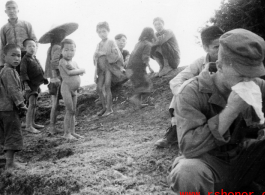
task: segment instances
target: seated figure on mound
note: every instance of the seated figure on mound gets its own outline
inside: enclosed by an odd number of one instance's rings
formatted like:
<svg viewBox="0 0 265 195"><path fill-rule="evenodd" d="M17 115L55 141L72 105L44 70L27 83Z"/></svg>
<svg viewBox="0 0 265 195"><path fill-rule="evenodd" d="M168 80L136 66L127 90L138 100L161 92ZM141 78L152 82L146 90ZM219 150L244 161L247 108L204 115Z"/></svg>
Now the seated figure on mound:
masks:
<svg viewBox="0 0 265 195"><path fill-rule="evenodd" d="M264 109L265 91L265 81L258 77L265 75L265 69L263 63L265 52L265 44L264 39L253 33L244 29L234 29L223 34L220 38L220 45L218 53L217 72L212 74L207 71L203 71L199 76L195 77L182 85L175 99L176 111L177 130L180 155L175 160L171 167L171 171L168 177L168 181L172 190L178 194L181 192L199 192L204 195L209 194L221 194L221 192L238 192L243 191L246 187L256 194L261 194L265 189L265 139L248 139L247 133L263 127L264 123Z"/></svg>
<svg viewBox="0 0 265 195"><path fill-rule="evenodd" d="M171 126L168 128L166 133L163 138L159 139L155 144L155 146L160 147L167 147L177 142L176 121L174 117L175 106L174 103L180 87L184 82L198 75L204 70L212 72L216 71L215 67L217 67L215 63L217 59L218 55L219 41L220 36L224 33L219 27L215 26L205 27L201 32L201 39L203 48L207 54L203 56L194 61L193 63L188 66L175 77L170 81L170 87L173 93L173 97L171 103L169 107L169 112L171 116Z"/></svg>
<svg viewBox="0 0 265 195"><path fill-rule="evenodd" d="M151 53L151 57L155 60L156 60L160 67L160 69L156 76L163 76L167 74L172 70L177 68L180 62L180 52L179 48L178 43L174 34L171 30L168 30L164 29L164 22L162 18L158 17L153 20L153 22L156 32L157 30L156 35L157 39L152 48Z"/></svg>

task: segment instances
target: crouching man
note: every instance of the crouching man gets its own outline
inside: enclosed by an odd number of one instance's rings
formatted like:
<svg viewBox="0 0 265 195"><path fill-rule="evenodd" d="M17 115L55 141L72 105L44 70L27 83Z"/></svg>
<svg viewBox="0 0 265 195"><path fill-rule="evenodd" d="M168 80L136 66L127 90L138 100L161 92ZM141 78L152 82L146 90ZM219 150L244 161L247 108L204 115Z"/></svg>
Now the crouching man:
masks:
<svg viewBox="0 0 265 195"><path fill-rule="evenodd" d="M249 31L242 29L236 29L226 33L220 37L220 44L217 65L218 71L211 75L207 72L203 72L198 76L183 85L176 99L176 115L178 140L180 151L182 155L176 158L172 166L168 179L171 189L178 194L181 192L199 192L203 195L207 195L210 192L214 193L223 191L230 192L238 191L246 186L251 185L265 186L265 141L250 139L246 139L247 133L259 120L253 108L249 105L235 92L231 88L238 83L253 81L261 90L263 102L265 102L265 81L257 78L265 74L265 69L263 63L265 48L265 43L263 39L257 35Z"/></svg>

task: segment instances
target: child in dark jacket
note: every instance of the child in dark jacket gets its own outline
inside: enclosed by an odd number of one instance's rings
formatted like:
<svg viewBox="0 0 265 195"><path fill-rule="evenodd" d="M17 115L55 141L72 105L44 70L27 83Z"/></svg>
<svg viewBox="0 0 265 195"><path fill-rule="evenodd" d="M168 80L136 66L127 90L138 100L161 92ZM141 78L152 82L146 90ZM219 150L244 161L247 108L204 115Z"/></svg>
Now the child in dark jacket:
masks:
<svg viewBox="0 0 265 195"><path fill-rule="evenodd" d="M22 81L25 88L25 97L29 103L28 111L26 115L26 126L25 130L30 132L33 133L40 133L39 129L43 128L45 126L35 124L35 119L36 105L38 94L40 91L40 85L44 83L44 84L48 84L48 80L44 77L44 73L43 69L40 64L35 55L37 47L36 44L35 40L31 39L28 39L24 40L23 45L26 49L27 53L25 55L22 59L20 67L20 73L21 81Z"/></svg>

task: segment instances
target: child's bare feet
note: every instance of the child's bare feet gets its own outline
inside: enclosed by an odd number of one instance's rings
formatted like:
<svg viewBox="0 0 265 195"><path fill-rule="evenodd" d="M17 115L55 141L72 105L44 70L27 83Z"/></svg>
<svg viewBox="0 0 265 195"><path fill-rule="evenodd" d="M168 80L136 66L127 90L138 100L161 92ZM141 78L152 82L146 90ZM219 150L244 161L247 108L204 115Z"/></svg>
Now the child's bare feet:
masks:
<svg viewBox="0 0 265 195"><path fill-rule="evenodd" d="M33 123L33 125L32 126L37 129L41 129L44 128L44 125L41 125Z"/></svg>
<svg viewBox="0 0 265 195"><path fill-rule="evenodd" d="M68 140L76 140L78 139L71 134L64 134L63 137L64 138Z"/></svg>
<svg viewBox="0 0 265 195"><path fill-rule="evenodd" d="M113 110L108 111L108 110L101 116L104 117L108 116L113 113Z"/></svg>
<svg viewBox="0 0 265 195"><path fill-rule="evenodd" d="M76 133L72 133L73 136L78 139L83 139L86 138Z"/></svg>
<svg viewBox="0 0 265 195"><path fill-rule="evenodd" d="M37 134L41 132L40 131L31 126L32 127L27 127L26 126L25 131L27 131L31 133Z"/></svg>
<svg viewBox="0 0 265 195"><path fill-rule="evenodd" d="M97 114L98 116L102 116L106 111L106 109L104 107L101 111L97 112Z"/></svg>
<svg viewBox="0 0 265 195"><path fill-rule="evenodd" d="M14 163L6 164L5 166L5 170L10 170L21 169L25 169L25 165L27 164L23 163L13 162Z"/></svg>

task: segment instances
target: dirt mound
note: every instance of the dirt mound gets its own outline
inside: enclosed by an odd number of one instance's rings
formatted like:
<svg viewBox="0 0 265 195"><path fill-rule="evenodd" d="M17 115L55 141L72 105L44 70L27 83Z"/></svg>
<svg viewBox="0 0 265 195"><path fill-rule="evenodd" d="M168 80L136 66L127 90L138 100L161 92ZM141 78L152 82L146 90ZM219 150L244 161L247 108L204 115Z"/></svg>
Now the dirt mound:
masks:
<svg viewBox="0 0 265 195"><path fill-rule="evenodd" d="M130 81L127 82L121 86L117 86L112 89L113 95L113 105L114 113L107 117L97 117L96 114L102 107L94 102L98 97L95 91L95 85L88 86L81 89L78 97L77 110L77 121L76 132L85 137L85 139L73 142L69 142L61 138L62 132L60 135L52 137L48 136L47 129L42 130L42 134L38 135L33 135L24 133L24 149L18 155L18 161L27 163L26 170L12 173L7 173L0 169L0 194L33 195L45 194L54 195L66 195L70 194L77 195L107 195L124 194L128 195L159 194L171 194L166 182L167 170L178 153L177 147L162 149L158 149L154 148L154 142L163 136L167 128L170 124L170 119L168 109L172 96L168 83L183 67L177 70L166 77L159 78L151 77L154 87L154 91L143 99L148 103L148 107L141 109L136 109L127 99L133 94L133 90ZM38 122L44 124L48 124L50 109L50 96L46 93L41 95L38 112ZM61 100L60 105L60 110L57 125L58 131L63 129L64 110L63 103Z"/></svg>

